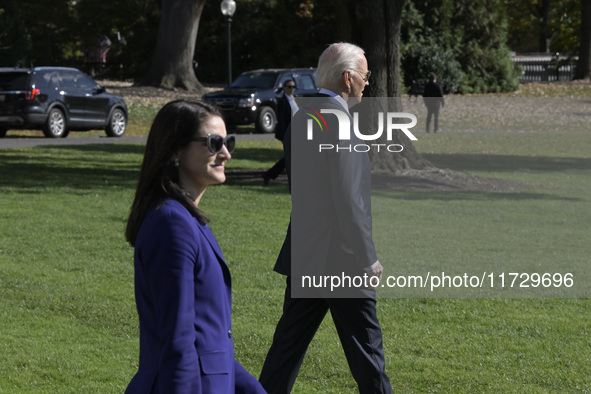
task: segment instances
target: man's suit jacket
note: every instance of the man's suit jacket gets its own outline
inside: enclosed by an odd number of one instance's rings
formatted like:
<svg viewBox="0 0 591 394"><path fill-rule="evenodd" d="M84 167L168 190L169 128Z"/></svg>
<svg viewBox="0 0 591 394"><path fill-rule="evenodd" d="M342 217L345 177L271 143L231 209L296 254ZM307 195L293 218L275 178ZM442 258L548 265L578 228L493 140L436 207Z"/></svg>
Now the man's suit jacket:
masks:
<svg viewBox="0 0 591 394"><path fill-rule="evenodd" d="M136 240L134 261L135 269L135 292L140 328L140 354L139 369L127 388L127 393L220 393L247 392L264 393L257 381L234 358L231 324L231 281L230 272L218 244L209 227L202 224L177 201L167 198L158 208L155 203L145 217Z"/></svg>
<svg viewBox="0 0 591 394"><path fill-rule="evenodd" d="M354 151L354 145L365 144L352 133L353 119L335 98L322 95L310 101L295 114L284 140L286 162L292 197L292 217L286 238L275 267L277 272L287 275L324 275L345 273L349 275L363 275L366 269L378 260L372 238L371 197L371 168L368 154ZM313 141L307 140L308 120L313 118L308 114L320 113L321 109L340 110L346 114L350 122L352 140L339 141L339 123L335 115L323 114L326 124L321 131L313 120ZM319 150L319 144L338 146L346 149ZM292 278L292 292L296 287Z"/></svg>
<svg viewBox="0 0 591 394"><path fill-rule="evenodd" d="M430 108L438 108L444 106L444 97L443 90L440 84L433 81L429 81L425 86L423 94L425 104Z"/></svg>
<svg viewBox="0 0 591 394"><path fill-rule="evenodd" d="M279 140L279 141L283 141L286 131L291 121L292 113L291 106L287 97L284 93L278 101L277 110L277 117L278 121L275 130L275 138Z"/></svg>

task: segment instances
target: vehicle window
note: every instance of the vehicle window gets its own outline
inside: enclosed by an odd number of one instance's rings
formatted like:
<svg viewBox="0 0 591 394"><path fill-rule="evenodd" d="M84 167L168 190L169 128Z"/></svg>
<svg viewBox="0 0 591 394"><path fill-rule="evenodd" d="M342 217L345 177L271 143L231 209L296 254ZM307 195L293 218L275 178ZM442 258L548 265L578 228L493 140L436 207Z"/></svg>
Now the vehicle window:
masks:
<svg viewBox="0 0 591 394"><path fill-rule="evenodd" d="M68 71L63 71L61 72L60 73L60 88L65 89L74 89L76 88L75 75L72 73Z"/></svg>
<svg viewBox="0 0 591 394"><path fill-rule="evenodd" d="M9 72L5 73L0 73L0 91L21 90L25 90L29 87L27 86L28 80L28 74L20 72L20 73Z"/></svg>
<svg viewBox="0 0 591 394"><path fill-rule="evenodd" d="M92 90L97 87L97 83L89 77L84 74L80 73L77 73L76 76L77 77L76 81L77 87L83 90Z"/></svg>
<svg viewBox="0 0 591 394"><path fill-rule="evenodd" d="M258 72L245 74L240 75L229 87L236 88L252 88L267 89L271 89L275 86L275 82L277 78L277 74L274 72Z"/></svg>
<svg viewBox="0 0 591 394"><path fill-rule="evenodd" d="M299 79L299 82L298 89L308 90L312 90L316 89L314 81L311 75L301 75Z"/></svg>
<svg viewBox="0 0 591 394"><path fill-rule="evenodd" d="M41 71L35 75L34 82L36 88L43 88L54 87L58 86L59 77L57 71Z"/></svg>
<svg viewBox="0 0 591 394"><path fill-rule="evenodd" d="M295 76L291 74L282 74L278 82L277 88L278 87L282 87L285 81L291 79L293 79L295 83ZM299 88L299 86L295 85Z"/></svg>

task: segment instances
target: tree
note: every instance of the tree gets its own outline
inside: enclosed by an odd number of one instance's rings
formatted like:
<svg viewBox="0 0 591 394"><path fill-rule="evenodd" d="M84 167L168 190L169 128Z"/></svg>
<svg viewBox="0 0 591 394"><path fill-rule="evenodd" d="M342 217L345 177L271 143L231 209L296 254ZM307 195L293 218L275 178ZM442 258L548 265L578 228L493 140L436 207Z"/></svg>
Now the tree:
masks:
<svg viewBox="0 0 591 394"><path fill-rule="evenodd" d="M509 21L507 45L515 52L539 52L569 54L575 55L578 51L581 14L581 0L503 0L502 5Z"/></svg>
<svg viewBox="0 0 591 394"><path fill-rule="evenodd" d="M27 30L25 22L22 17L22 10L12 2L8 2L0 7L0 58L2 59L0 66L23 66L28 65L26 57L23 49L28 49L32 46L30 40L26 34Z"/></svg>
<svg viewBox="0 0 591 394"><path fill-rule="evenodd" d="M378 1L370 0L354 2L354 8L355 24L359 33L358 41L365 50L369 66L372 71L372 77L368 88L364 91L364 95L375 98L385 98L385 100L370 99L369 114L375 114L380 111L387 112L402 112L401 98L402 92L400 83L401 77L400 68L400 36L402 11L405 0L388 0ZM403 146L404 150L398 154L381 154L371 149L370 154L373 171L380 171L397 172L410 169L423 169L433 166L417 152L409 138L404 133L392 133L393 141L387 141L385 132L376 143L385 145L398 144ZM376 120L373 116L365 121L369 129L377 129ZM388 108L375 108L382 105ZM406 119L400 123L407 123Z"/></svg>
<svg viewBox="0 0 591 394"><path fill-rule="evenodd" d="M348 10L343 5L343 0L283 0L279 1L259 0L238 0L236 12L232 20L232 68L235 77L242 72L259 68L286 68L315 67L320 53L331 43L351 36L351 24L336 22L349 18ZM196 45L197 77L210 83L227 81L226 56L226 25L220 12L219 0L206 2L201 19L199 30L199 39Z"/></svg>
<svg viewBox="0 0 591 394"><path fill-rule="evenodd" d="M446 93L481 93L511 91L517 88L517 73L510 57L510 52L506 45L507 37L507 23L501 0L430 0L422 2L405 2L402 31L403 43L403 66L406 86L411 86L413 80L425 83L429 73L434 72L440 76L440 81Z"/></svg>
<svg viewBox="0 0 591 394"><path fill-rule="evenodd" d="M22 1L14 0L4 0L0 6L1 11L0 16L0 61L2 66L14 66L18 65L22 67L60 65L67 59L68 51L71 47L68 36L73 28L71 7L67 0L55 0L49 8L47 2L42 0L28 0L25 6Z"/></svg>
<svg viewBox="0 0 591 394"><path fill-rule="evenodd" d="M149 72L138 84L167 88L181 88L192 91L202 91L203 87L195 75L193 64L198 28L205 0L163 0L161 17L155 51Z"/></svg>
<svg viewBox="0 0 591 394"><path fill-rule="evenodd" d="M550 50L550 41L549 26L550 4L550 0L541 0L537 6L537 10L540 17L539 18L541 25L538 47L538 51L544 53L548 53Z"/></svg>
<svg viewBox="0 0 591 394"><path fill-rule="evenodd" d="M575 79L591 79L591 0L581 0L581 30L580 43L579 60L577 66Z"/></svg>
<svg viewBox="0 0 591 394"><path fill-rule="evenodd" d="M113 44L108 53L106 67L102 69L101 77L128 79L133 79L146 74L149 69L158 31L157 27L160 19L161 0L119 0L110 2L91 0L76 0L74 8L77 26L70 30L70 37L75 43L84 58L79 60L85 62L80 67L90 74L97 58L93 55L98 48L98 39L100 35L106 35Z"/></svg>

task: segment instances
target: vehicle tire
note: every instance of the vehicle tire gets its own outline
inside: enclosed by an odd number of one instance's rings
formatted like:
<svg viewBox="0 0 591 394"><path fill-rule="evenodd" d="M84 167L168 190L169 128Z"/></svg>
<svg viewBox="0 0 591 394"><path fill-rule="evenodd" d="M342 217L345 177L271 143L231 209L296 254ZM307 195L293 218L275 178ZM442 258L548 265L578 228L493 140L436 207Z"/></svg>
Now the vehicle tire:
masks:
<svg viewBox="0 0 591 394"><path fill-rule="evenodd" d="M4 138L7 132L7 129L1 128L0 129L0 138Z"/></svg>
<svg viewBox="0 0 591 394"><path fill-rule="evenodd" d="M114 109L109 120L109 122L105 130L108 137L120 137L124 134L126 129L127 121L125 114L122 110L117 108L118 109Z"/></svg>
<svg viewBox="0 0 591 394"><path fill-rule="evenodd" d="M48 138L64 138L68 135L68 131L66 125L66 119L63 112L60 109L54 108L50 110L45 126L43 130L44 135Z"/></svg>
<svg viewBox="0 0 591 394"><path fill-rule="evenodd" d="M257 121L255 127L257 132L262 133L270 133L274 132L276 125L276 115L274 111L271 107L262 107L259 113Z"/></svg>

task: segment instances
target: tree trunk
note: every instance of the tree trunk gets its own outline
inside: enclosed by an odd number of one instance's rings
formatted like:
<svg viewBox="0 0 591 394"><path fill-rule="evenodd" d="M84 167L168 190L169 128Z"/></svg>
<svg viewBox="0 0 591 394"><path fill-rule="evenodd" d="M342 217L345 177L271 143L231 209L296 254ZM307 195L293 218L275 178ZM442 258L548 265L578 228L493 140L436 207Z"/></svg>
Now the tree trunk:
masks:
<svg viewBox="0 0 591 394"><path fill-rule="evenodd" d="M403 112L401 97L400 72L400 38L401 16L404 0L367 0L355 2L355 13L357 29L360 33L359 40L361 46L366 52L369 68L372 72L369 86L364 91L364 97L374 97L389 98L386 100L371 100L371 105L387 106L389 108L371 108L369 112L375 114L379 112ZM391 141L386 140L386 132L377 140L377 144L400 144L405 148L401 153L378 152L370 149L370 156L372 163L372 171L392 172L396 173L411 169L425 169L433 166L417 152L409 138L403 132L393 133ZM377 118L373 117L368 120L370 130L377 130ZM408 123L408 119L404 119L399 123Z"/></svg>
<svg viewBox="0 0 591 394"><path fill-rule="evenodd" d="M138 84L167 88L180 88L192 91L202 91L203 87L195 75L193 65L193 60L199 23L205 0L162 0L162 10L155 52L148 74Z"/></svg>
<svg viewBox="0 0 591 394"><path fill-rule="evenodd" d="M550 53L549 43L550 45L549 28L549 20L550 0L543 0L538 4L538 9L540 20L540 31L539 42L538 47L540 52L545 53Z"/></svg>
<svg viewBox="0 0 591 394"><path fill-rule="evenodd" d="M580 43L579 58L576 70L575 79L591 79L591 0L581 0L582 9L581 18L581 30Z"/></svg>

